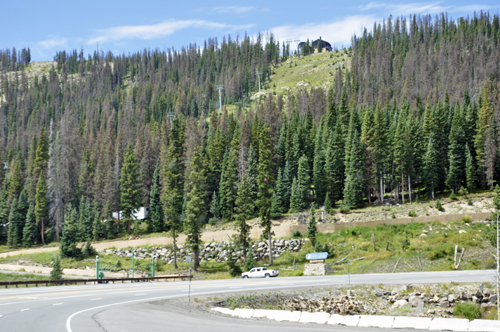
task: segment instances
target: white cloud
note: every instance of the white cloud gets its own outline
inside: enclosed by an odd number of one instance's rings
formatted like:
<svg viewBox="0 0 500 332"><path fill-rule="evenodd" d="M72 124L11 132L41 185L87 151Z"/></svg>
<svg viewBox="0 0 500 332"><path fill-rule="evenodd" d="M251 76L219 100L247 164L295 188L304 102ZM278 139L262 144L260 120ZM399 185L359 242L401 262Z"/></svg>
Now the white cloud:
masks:
<svg viewBox="0 0 500 332"><path fill-rule="evenodd" d="M407 14L422 14L446 12L465 13L471 13L475 11L488 10L498 8L498 6L476 4L461 6L444 6L440 4L443 2L420 2L403 4L399 3L394 4L388 3L373 2L357 7L357 8L364 11L370 11L376 9L383 9L390 12L390 14L396 15Z"/></svg>
<svg viewBox="0 0 500 332"><path fill-rule="evenodd" d="M170 20L162 23L151 25L123 26L113 27L99 31L101 35L88 41L88 44L93 44L101 42L114 41L133 38L146 40L151 39L158 38L170 35L180 30L188 28L209 29L228 29L232 30L239 29L244 29L252 27L252 25L237 26L229 25L222 23L200 20Z"/></svg>
<svg viewBox="0 0 500 332"><path fill-rule="evenodd" d="M253 7L231 6L219 6L221 7L216 7L211 10L212 12L225 13L229 13L242 14L253 10L255 8Z"/></svg>
<svg viewBox="0 0 500 332"><path fill-rule="evenodd" d="M59 46L64 46L66 45L68 41L66 38L59 37L55 37L53 38L44 40L37 42L38 46L44 49L50 49Z"/></svg>
<svg viewBox="0 0 500 332"><path fill-rule="evenodd" d="M290 40L297 40L304 41L308 39L315 40L321 36L322 40L327 41L333 45L350 45L353 34L359 34L364 27L369 27L373 25L373 22L378 20L372 15L357 15L348 17L341 20L328 23L312 24L308 24L297 26L291 26L291 25L275 27L269 30L281 41ZM292 48L296 47L296 44L291 44Z"/></svg>

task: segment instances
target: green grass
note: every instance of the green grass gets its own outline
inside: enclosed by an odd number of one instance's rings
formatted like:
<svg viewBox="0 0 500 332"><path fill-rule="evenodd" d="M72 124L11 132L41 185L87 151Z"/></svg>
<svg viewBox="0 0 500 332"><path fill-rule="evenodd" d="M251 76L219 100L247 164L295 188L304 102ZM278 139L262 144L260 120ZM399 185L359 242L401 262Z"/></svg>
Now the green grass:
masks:
<svg viewBox="0 0 500 332"><path fill-rule="evenodd" d="M7 273L0 273L0 282L4 282L23 281L44 280L50 280L50 276L43 276L32 274L27 274Z"/></svg>
<svg viewBox="0 0 500 332"><path fill-rule="evenodd" d="M329 52L297 57L293 55L287 62L282 63L275 67L269 81L263 82L261 91L266 93L273 93L287 95L289 90L293 92L300 89L307 88L328 87L332 85L334 81L336 71L339 68L347 69L351 67L351 60L350 53L343 51ZM298 86L298 82L303 82L307 86Z"/></svg>

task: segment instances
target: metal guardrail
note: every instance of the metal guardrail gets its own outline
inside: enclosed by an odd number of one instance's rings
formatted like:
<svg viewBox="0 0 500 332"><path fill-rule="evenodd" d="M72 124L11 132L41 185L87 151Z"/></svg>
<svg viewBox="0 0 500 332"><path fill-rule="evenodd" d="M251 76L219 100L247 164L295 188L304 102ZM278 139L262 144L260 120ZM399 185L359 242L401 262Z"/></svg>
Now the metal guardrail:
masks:
<svg viewBox="0 0 500 332"><path fill-rule="evenodd" d="M26 285L27 288L30 285L35 285L37 288L39 284L47 286L52 285L65 285L82 283L84 284L91 283L95 284L100 283L111 283L120 282L124 283L125 281L138 282L154 281L157 280L179 279L182 281L189 279L189 275L181 275L173 276L143 277L125 278L110 278L88 279L73 279L51 280L43 280L21 281L4 282L0 282L0 287L5 286L6 289L10 286L14 286L17 288L21 285Z"/></svg>

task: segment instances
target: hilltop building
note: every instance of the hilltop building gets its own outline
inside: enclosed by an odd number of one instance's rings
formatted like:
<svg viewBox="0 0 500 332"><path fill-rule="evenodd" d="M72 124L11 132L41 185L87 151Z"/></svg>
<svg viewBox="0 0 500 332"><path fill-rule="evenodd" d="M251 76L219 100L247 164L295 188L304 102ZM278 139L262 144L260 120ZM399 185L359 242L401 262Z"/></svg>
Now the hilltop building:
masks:
<svg viewBox="0 0 500 332"><path fill-rule="evenodd" d="M332 51L332 47L330 43L324 40L322 40L321 39L321 35L320 38L312 42L312 46L314 50L314 53L318 53L318 44L320 40L321 40L321 48L322 52L330 52ZM304 45L305 45L305 42L302 42L298 45L301 50Z"/></svg>

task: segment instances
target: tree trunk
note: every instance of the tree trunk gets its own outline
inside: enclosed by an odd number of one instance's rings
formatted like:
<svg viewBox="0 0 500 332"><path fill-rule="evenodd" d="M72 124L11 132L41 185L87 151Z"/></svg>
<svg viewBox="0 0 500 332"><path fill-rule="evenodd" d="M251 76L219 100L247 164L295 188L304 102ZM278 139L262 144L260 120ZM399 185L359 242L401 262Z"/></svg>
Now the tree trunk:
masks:
<svg viewBox="0 0 500 332"><path fill-rule="evenodd" d="M273 256L272 239L272 233L270 229L268 233L269 249L269 259L270 265L273 265Z"/></svg>
<svg viewBox="0 0 500 332"><path fill-rule="evenodd" d="M411 182L411 178L409 174L408 175L408 184L409 198L410 204L412 201L412 197Z"/></svg>
<svg viewBox="0 0 500 332"><path fill-rule="evenodd" d="M131 235L131 231L130 218L127 218L127 231L129 236Z"/></svg>
<svg viewBox="0 0 500 332"><path fill-rule="evenodd" d="M198 263L199 257L199 253L196 251L193 252L194 256L193 269L194 271L198 271L197 270L199 266L199 261Z"/></svg>
<svg viewBox="0 0 500 332"><path fill-rule="evenodd" d="M177 255L176 238L177 235L174 229L172 229L173 244L174 260L174 268L177 269L178 269L177 260Z"/></svg>
<svg viewBox="0 0 500 332"><path fill-rule="evenodd" d="M404 175L402 172L401 187L401 192L402 204L405 204L404 197Z"/></svg>
<svg viewBox="0 0 500 332"><path fill-rule="evenodd" d="M381 171L380 178L380 200L383 205L384 202L384 198L383 181L383 174Z"/></svg>
<svg viewBox="0 0 500 332"><path fill-rule="evenodd" d="M42 245L45 245L44 238L44 221L42 217L41 222L41 233Z"/></svg>

